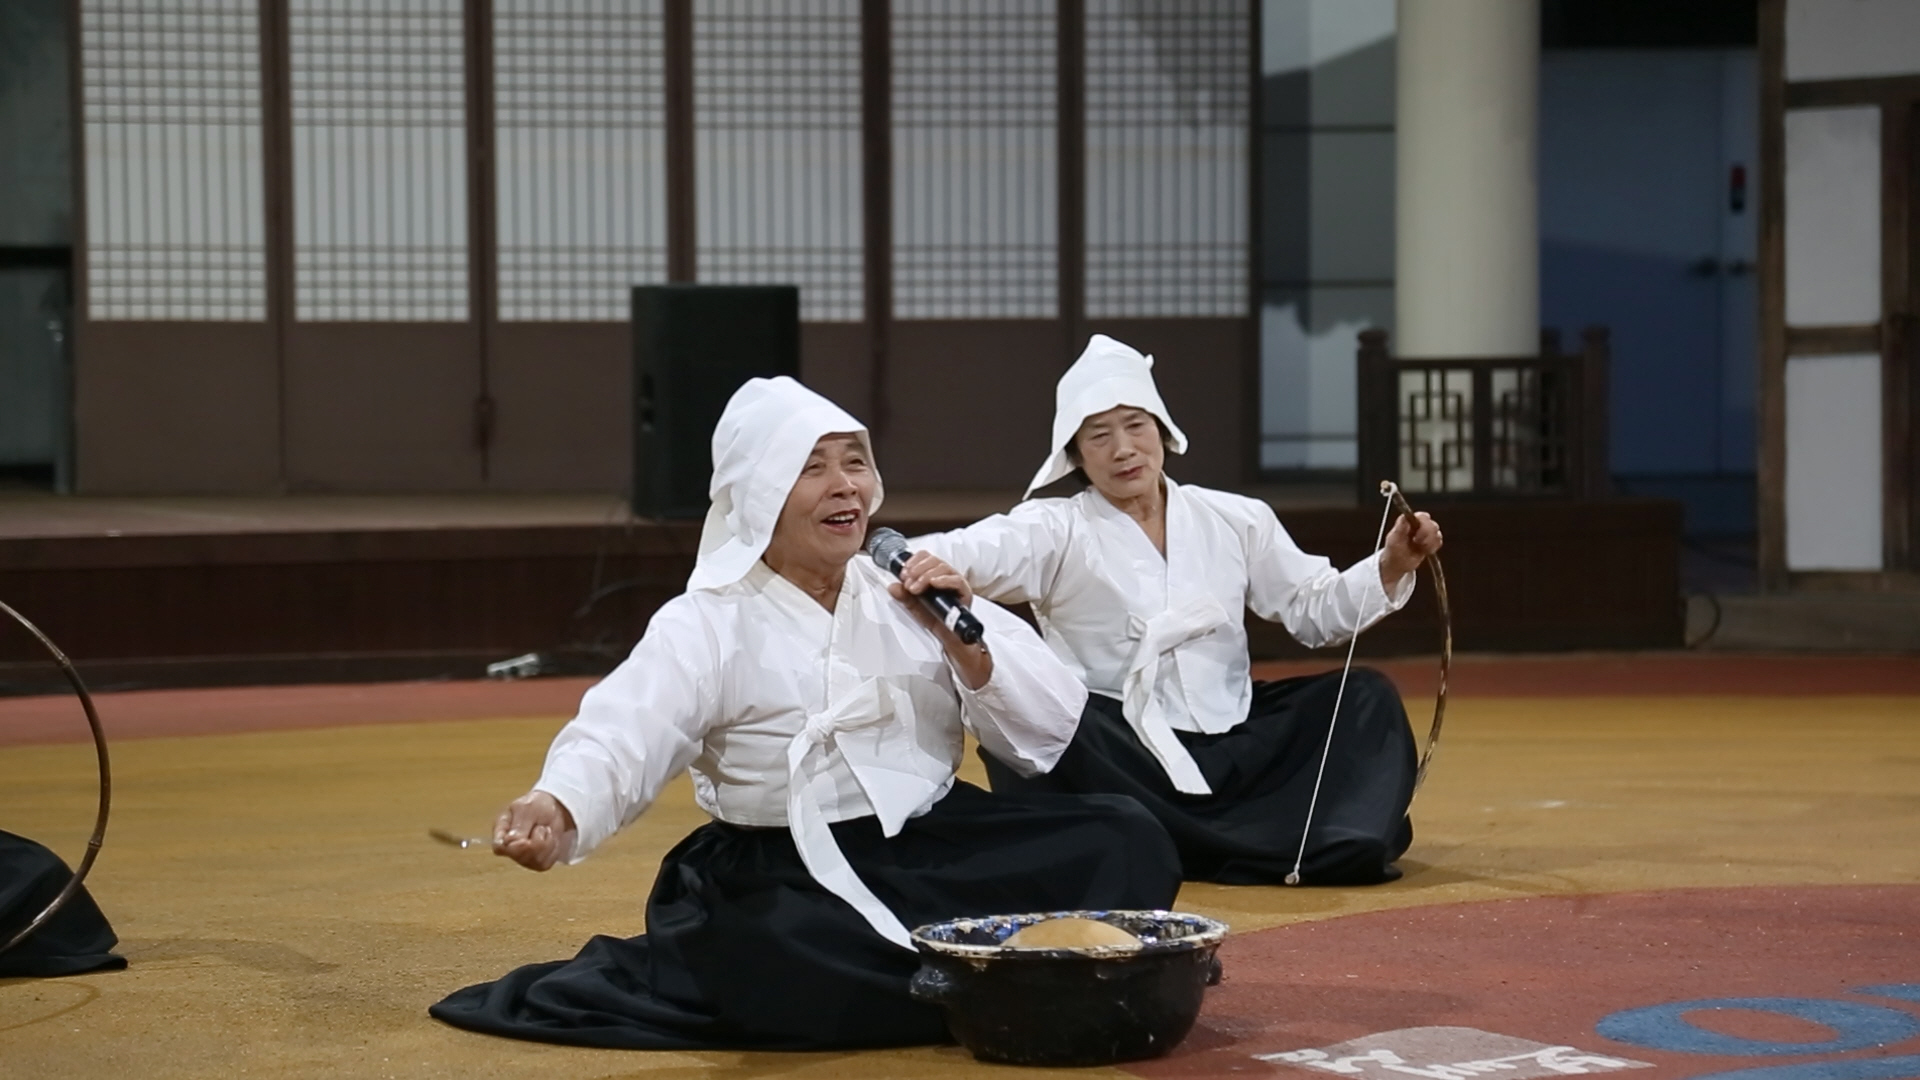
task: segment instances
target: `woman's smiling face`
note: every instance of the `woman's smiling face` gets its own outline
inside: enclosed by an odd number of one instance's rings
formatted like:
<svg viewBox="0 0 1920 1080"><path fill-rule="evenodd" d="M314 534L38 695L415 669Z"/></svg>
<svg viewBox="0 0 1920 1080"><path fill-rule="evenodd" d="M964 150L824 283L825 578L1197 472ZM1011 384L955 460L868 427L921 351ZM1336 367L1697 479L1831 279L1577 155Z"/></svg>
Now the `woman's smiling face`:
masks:
<svg viewBox="0 0 1920 1080"><path fill-rule="evenodd" d="M856 434L829 434L818 440L789 493L769 544L770 562L791 562L823 570L842 566L863 548L877 477L865 445Z"/></svg>

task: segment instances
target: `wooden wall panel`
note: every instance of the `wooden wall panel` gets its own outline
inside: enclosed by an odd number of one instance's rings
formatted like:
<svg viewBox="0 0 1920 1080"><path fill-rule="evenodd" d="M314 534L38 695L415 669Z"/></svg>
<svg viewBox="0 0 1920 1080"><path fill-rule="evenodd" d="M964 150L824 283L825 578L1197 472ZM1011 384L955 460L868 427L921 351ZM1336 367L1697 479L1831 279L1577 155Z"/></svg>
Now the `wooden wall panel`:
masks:
<svg viewBox="0 0 1920 1080"><path fill-rule="evenodd" d="M77 489L86 494L207 493L270 493L279 488L281 448L280 386L271 326L264 323L169 322L81 322L77 328L74 398Z"/></svg>
<svg viewBox="0 0 1920 1080"><path fill-rule="evenodd" d="M602 671L630 647L657 606L683 591L698 540L696 523L665 525L0 540L0 592L81 663L123 672L143 664L147 681L271 681L293 669L315 679L477 674L481 661L564 646L604 645ZM1680 506L1656 499L1600 501L1435 503L1425 507L1445 524L1456 646L1462 650L1532 651L1601 648L1672 648L1681 645ZM1371 551L1379 507L1288 511L1281 519L1304 548L1346 566ZM1360 652L1369 656L1436 652L1439 640L1433 589L1424 578L1410 607L1363 636ZM22 633L0 633L0 693L47 672L35 645ZM1256 658L1298 655L1306 652L1272 624L1250 620ZM964 524L958 521L894 521L909 534ZM611 590L584 619L573 616L597 586Z"/></svg>
<svg viewBox="0 0 1920 1080"><path fill-rule="evenodd" d="M489 357L489 393L494 403L487 487L504 491L629 491L632 464L631 423L633 400L630 326L627 322L581 323L501 323L495 327Z"/></svg>

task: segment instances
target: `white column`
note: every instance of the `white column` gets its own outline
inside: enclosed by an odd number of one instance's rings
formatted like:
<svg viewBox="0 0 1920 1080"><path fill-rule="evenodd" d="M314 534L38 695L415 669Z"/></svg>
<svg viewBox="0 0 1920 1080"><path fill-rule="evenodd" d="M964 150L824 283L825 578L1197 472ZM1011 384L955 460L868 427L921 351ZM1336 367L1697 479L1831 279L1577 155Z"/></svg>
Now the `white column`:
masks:
<svg viewBox="0 0 1920 1080"><path fill-rule="evenodd" d="M1537 0L1398 0L1396 219L1396 354L1407 357L1536 355L1540 334L1536 142L1540 23Z"/></svg>

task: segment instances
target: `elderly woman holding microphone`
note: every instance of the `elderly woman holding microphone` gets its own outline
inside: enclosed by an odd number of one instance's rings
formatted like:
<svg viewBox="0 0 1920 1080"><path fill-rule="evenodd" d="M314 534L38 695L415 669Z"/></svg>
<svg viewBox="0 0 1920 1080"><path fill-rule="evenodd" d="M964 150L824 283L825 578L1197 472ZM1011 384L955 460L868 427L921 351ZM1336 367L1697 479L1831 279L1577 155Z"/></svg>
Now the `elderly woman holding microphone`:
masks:
<svg viewBox="0 0 1920 1080"><path fill-rule="evenodd" d="M1131 798L989 793L956 780L967 732L1012 776L1049 769L1071 741L1085 701L1084 687L1023 622L990 602L973 602L986 636L969 646L933 619L910 593L945 587L973 599L952 569L922 555L908 587L859 554L883 491L863 425L791 379L751 380L731 400L714 434L713 501L687 592L662 606L628 660L584 696L577 716L555 737L539 780L495 824L494 851L536 871L581 859L646 809L676 774L691 771L697 804L713 818L664 856L638 938L593 937L573 960L530 965L442 1000L432 1015L458 1026L510 1037L624 1048L822 1049L938 1042L947 1037L939 1011L909 998L908 981L918 966L907 928L964 914L1170 905L1180 882L1177 856L1163 828Z"/></svg>
<svg viewBox="0 0 1920 1080"><path fill-rule="evenodd" d="M1442 546L1440 529L1426 514L1396 522L1379 552L1342 572L1298 548L1265 502L1175 482L1164 474L1166 453L1184 453L1188 439L1173 422L1151 376L1152 358L1098 334L1059 382L1051 453L1027 493L1074 475L1087 486L1074 497L1035 499L963 529L917 539L923 561L902 576L909 583L956 568L977 593L1004 603L1029 602L1048 641L1092 691L1079 729L1062 759L1042 776L1023 775L986 757L994 792L1118 793L1133 796L1157 816L1176 840L1186 878L1231 883L1369 884L1400 877L1394 864L1412 841L1408 812L1415 776L1413 739L1402 703L1390 682L1369 669L1275 682L1252 682L1242 610L1280 623L1301 642L1316 647L1343 642L1407 603L1419 563ZM1327 741L1339 697L1337 735Z"/></svg>

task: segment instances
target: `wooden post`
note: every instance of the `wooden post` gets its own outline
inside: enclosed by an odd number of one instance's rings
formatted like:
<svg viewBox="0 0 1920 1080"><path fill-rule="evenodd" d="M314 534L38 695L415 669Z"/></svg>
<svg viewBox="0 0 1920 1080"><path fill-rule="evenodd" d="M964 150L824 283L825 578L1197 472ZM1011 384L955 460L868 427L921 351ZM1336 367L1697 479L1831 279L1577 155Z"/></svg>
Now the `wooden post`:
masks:
<svg viewBox="0 0 1920 1080"><path fill-rule="evenodd" d="M663 16L665 139L666 156L667 272L668 282L687 283L697 281L696 189L694 120L693 23L692 0L665 0Z"/></svg>
<svg viewBox="0 0 1920 1080"><path fill-rule="evenodd" d="M861 0L862 157L864 252L864 302L868 332L869 384L868 425L875 444L883 444L888 437L890 416L889 342L892 317L893 225L891 130L891 25L889 0Z"/></svg>
<svg viewBox="0 0 1920 1080"><path fill-rule="evenodd" d="M1611 493L1610 462L1610 333L1605 326L1589 326L1582 331L1579 397L1580 401L1579 430L1582 489L1568 493L1598 499Z"/></svg>
<svg viewBox="0 0 1920 1080"><path fill-rule="evenodd" d="M1357 488L1361 504L1368 505L1378 496L1378 485L1383 480L1399 480L1399 430L1397 377L1386 330L1371 329L1360 332L1357 360Z"/></svg>
<svg viewBox="0 0 1920 1080"><path fill-rule="evenodd" d="M1086 14L1084 0L1059 0L1057 12L1057 173L1058 313L1065 339L1059 361L1062 371L1085 343L1086 172L1085 153L1085 46Z"/></svg>

